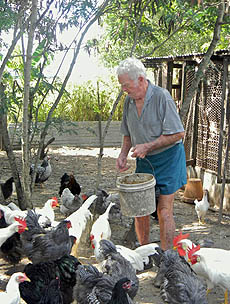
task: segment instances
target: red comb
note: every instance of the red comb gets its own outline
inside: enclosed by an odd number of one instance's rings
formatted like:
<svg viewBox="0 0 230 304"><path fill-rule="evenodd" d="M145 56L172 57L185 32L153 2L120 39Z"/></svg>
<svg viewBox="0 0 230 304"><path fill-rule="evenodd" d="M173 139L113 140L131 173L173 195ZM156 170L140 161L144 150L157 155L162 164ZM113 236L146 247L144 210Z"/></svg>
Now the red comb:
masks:
<svg viewBox="0 0 230 304"><path fill-rule="evenodd" d="M56 201L57 203L58 201L57 197L52 197L51 199Z"/></svg>
<svg viewBox="0 0 230 304"><path fill-rule="evenodd" d="M71 221L67 221L67 227L69 230L72 226Z"/></svg>
<svg viewBox="0 0 230 304"><path fill-rule="evenodd" d="M94 239L94 235L90 235L90 240L92 241Z"/></svg>
<svg viewBox="0 0 230 304"><path fill-rule="evenodd" d="M88 197L86 194L82 194L81 196L84 202Z"/></svg>
<svg viewBox="0 0 230 304"><path fill-rule="evenodd" d="M194 246L196 245L192 244L192 248L189 248L187 249L188 253L188 258L190 259L196 251L200 250L200 245Z"/></svg>
<svg viewBox="0 0 230 304"><path fill-rule="evenodd" d="M182 244L178 244L176 250L177 248L177 252L178 252L180 256L186 256L186 251L182 248Z"/></svg>
<svg viewBox="0 0 230 304"><path fill-rule="evenodd" d="M15 221L16 221L21 225L24 227L26 227L27 226L26 221L27 220L18 217L14 217Z"/></svg>
<svg viewBox="0 0 230 304"><path fill-rule="evenodd" d="M187 239L189 236L189 232L188 234L184 234L184 236L180 230L180 234L178 236L174 237L173 242L173 246L176 247L178 246L178 242L184 239Z"/></svg>

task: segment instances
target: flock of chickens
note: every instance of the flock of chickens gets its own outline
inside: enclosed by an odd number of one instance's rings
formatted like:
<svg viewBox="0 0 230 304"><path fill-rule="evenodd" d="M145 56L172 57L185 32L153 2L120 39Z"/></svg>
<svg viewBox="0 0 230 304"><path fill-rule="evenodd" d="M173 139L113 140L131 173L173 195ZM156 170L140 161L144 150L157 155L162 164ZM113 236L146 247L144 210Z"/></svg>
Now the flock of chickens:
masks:
<svg viewBox="0 0 230 304"><path fill-rule="evenodd" d="M160 296L165 303L178 304L207 304L207 291L217 286L221 286L225 292L225 304L229 303L227 293L230 288L230 269L227 264L230 257L230 251L217 248L208 248L195 244L189 239L189 235L180 234L174 238L172 249L164 251L155 242L132 249L112 242L111 238L110 215L121 217L118 197L101 190L92 195L81 194L81 188L73 174L64 173L60 181L59 195L60 207L57 197L52 197L40 208L23 211L13 203L0 204L0 241L1 257L10 264L16 265L23 258L27 257L31 262L24 266L23 272L15 272L10 278L6 286L5 292L0 292L0 302L6 304L19 304L21 298L28 304L68 304L72 303L87 304L133 304L139 287L138 273L148 268L153 262L163 279L160 288ZM87 235L88 245L92 247L97 265L81 263L78 256L78 250L83 234ZM42 183L48 179L52 171L48 156L37 169L35 183ZM200 224L204 224L204 218L209 206L207 190L201 202L195 201L195 208ZM1 185L2 196L7 199L3 194L12 192L13 179ZM54 210L58 206L65 219L56 222ZM30 174L34 174L34 166L31 166Z"/></svg>

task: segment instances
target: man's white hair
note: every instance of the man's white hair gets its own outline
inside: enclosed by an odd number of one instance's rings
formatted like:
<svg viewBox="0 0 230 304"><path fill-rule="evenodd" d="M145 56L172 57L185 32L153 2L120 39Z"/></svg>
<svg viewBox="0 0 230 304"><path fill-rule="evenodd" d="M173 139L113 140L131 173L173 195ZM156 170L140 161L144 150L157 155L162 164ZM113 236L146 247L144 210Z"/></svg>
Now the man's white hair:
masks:
<svg viewBox="0 0 230 304"><path fill-rule="evenodd" d="M129 78L132 80L137 81L140 76L144 77L146 80L146 70L142 62L136 58L130 57L120 62L120 63L117 69L117 74L118 76L126 74L128 74Z"/></svg>

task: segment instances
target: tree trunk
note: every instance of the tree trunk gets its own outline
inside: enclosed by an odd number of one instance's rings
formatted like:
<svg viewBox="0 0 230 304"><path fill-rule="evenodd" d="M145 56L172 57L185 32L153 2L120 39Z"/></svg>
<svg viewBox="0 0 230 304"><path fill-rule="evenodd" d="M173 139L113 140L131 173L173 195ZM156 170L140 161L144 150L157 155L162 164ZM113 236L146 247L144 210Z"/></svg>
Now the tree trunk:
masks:
<svg viewBox="0 0 230 304"><path fill-rule="evenodd" d="M213 39L206 53L200 63L194 79L190 88L188 94L183 102L180 114L182 120L183 122L190 106L191 101L197 89L201 79L203 77L205 70L208 66L210 61L210 59L220 38L221 24L223 21L223 19L225 11L225 7L224 0L222 0L218 8L218 15L215 26L214 32Z"/></svg>
<svg viewBox="0 0 230 304"><path fill-rule="evenodd" d="M23 187L25 199L26 206L33 209L33 206L30 199L31 199L30 178L29 174L30 164L31 162L29 152L29 126L28 121L29 105L30 83L31 64L32 60L32 54L34 35L36 25L37 11L37 6L38 0L32 0L30 25L30 29L29 31L27 49L25 61L24 76L24 94L23 107L22 130L22 175Z"/></svg>

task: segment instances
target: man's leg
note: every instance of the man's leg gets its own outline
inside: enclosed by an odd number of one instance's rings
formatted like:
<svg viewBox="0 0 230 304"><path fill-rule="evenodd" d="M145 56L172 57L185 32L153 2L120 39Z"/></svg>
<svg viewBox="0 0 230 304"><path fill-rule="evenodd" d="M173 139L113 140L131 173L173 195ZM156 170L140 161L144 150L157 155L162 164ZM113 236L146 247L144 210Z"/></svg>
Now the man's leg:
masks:
<svg viewBox="0 0 230 304"><path fill-rule="evenodd" d="M157 210L158 216L159 221L160 231L161 249L166 250L172 248L174 235L175 231L175 224L173 216L173 210L174 194L166 195L162 195L160 194L158 201L158 206ZM161 272L158 271L153 283L155 287L160 287L163 281L164 277Z"/></svg>
<svg viewBox="0 0 230 304"><path fill-rule="evenodd" d="M160 194L158 204L158 216L159 220L160 232L161 247L164 251L165 250L172 248L174 235L175 233L175 224L173 214L173 212L174 194L166 195L164 195Z"/></svg>
<svg viewBox="0 0 230 304"><path fill-rule="evenodd" d="M150 217L148 214L147 216L139 217L135 217L135 231L136 229L137 238L141 246L142 245L149 244L150 225Z"/></svg>

